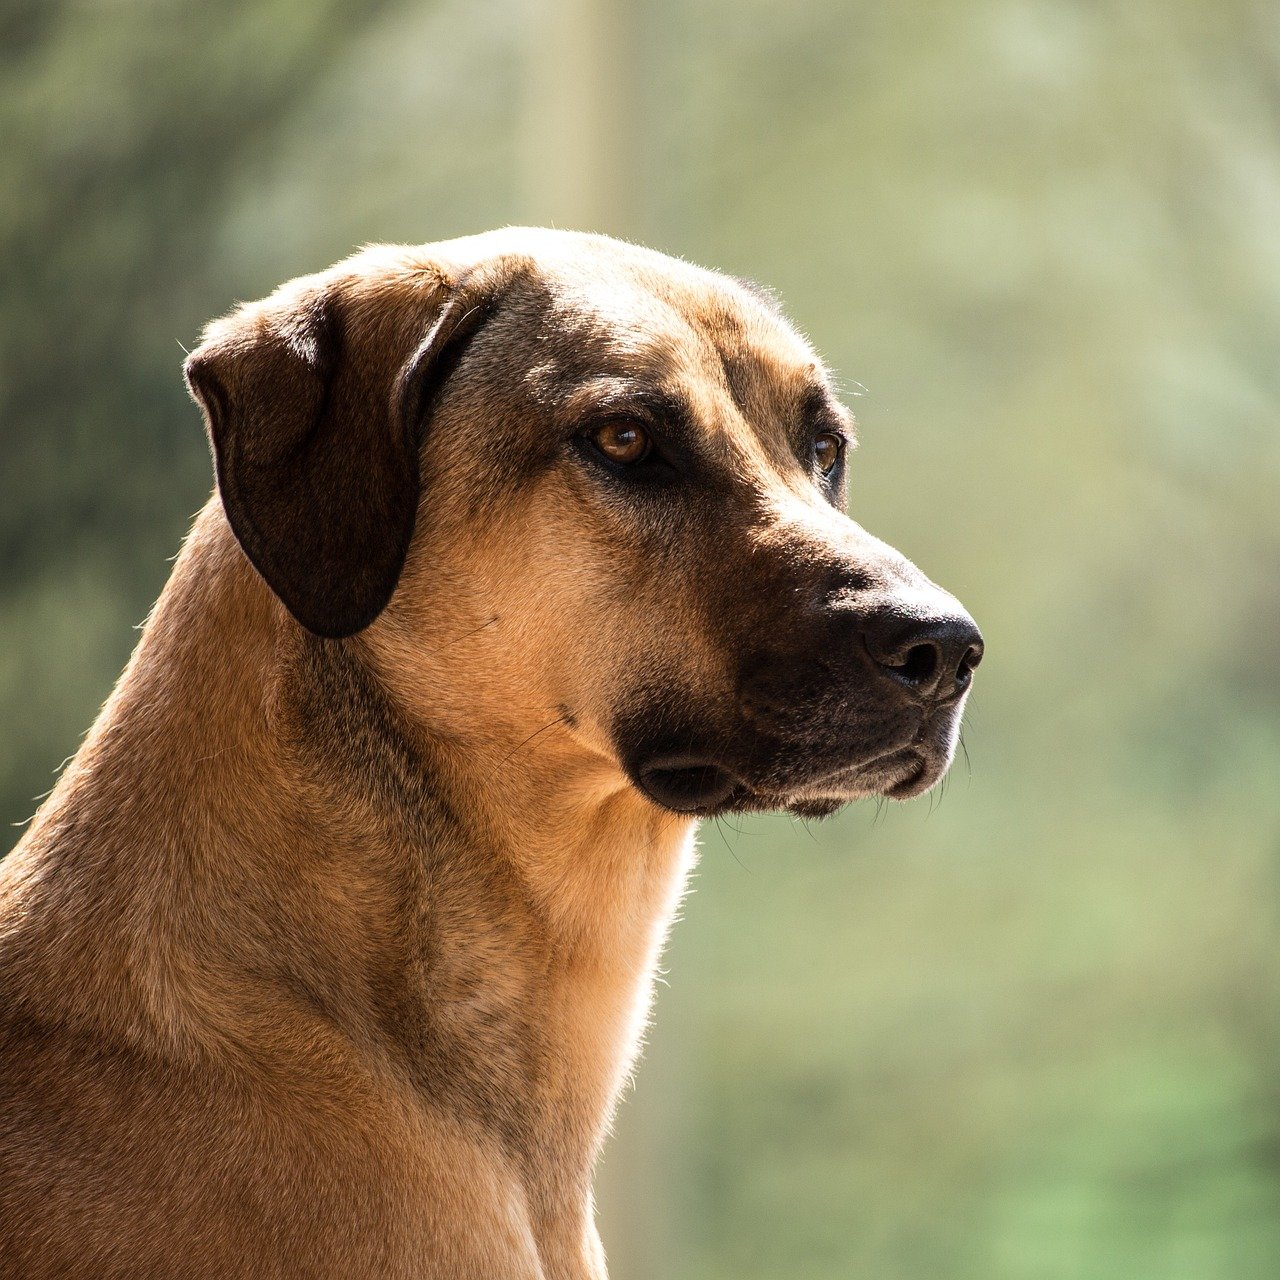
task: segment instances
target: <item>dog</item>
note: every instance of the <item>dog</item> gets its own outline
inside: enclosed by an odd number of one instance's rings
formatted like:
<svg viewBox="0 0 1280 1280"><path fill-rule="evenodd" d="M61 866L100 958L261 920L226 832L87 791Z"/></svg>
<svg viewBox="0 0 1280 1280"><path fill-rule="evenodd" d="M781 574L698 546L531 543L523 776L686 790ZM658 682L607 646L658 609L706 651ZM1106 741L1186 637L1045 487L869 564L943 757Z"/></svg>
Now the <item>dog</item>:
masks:
<svg viewBox="0 0 1280 1280"><path fill-rule="evenodd" d="M861 796L917 796L948 768L983 639L961 604L843 513L852 424L821 361L761 288L601 236L514 228L421 248L375 246L212 323L185 371L207 423L218 479L103 713L0 872L0 1275L7 1277L429 1278L437 1280L602 1280L606 1268L592 1213L592 1168L646 1021L655 963L691 864L698 817L754 809L822 816Z"/></svg>

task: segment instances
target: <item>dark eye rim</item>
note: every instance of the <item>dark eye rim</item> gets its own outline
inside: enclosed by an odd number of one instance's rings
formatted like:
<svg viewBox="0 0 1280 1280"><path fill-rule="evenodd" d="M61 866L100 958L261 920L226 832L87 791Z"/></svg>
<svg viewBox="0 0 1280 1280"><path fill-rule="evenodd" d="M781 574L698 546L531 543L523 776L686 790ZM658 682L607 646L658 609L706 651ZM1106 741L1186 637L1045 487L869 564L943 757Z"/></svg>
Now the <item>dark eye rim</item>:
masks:
<svg viewBox="0 0 1280 1280"><path fill-rule="evenodd" d="M607 461L616 466L626 469L642 465L654 452L655 446L652 432L646 424L633 417L619 415L595 423L588 428L585 434L590 444ZM619 427L639 432L643 440L643 451L634 458L625 461L614 457L607 452L600 443L599 438L606 430Z"/></svg>
<svg viewBox="0 0 1280 1280"><path fill-rule="evenodd" d="M596 418L581 426L571 441L579 454L592 465L602 469L612 476L631 480L670 478L667 473L675 474L676 467L668 457L658 431L642 415L625 413L612 413ZM597 437L605 428L622 423L644 433L647 443L646 451L634 461L622 462L613 458L600 447Z"/></svg>
<svg viewBox="0 0 1280 1280"><path fill-rule="evenodd" d="M820 475L825 479L830 479L837 475L845 458L849 443L848 438L843 432L830 428L814 433L812 448L812 455ZM825 468L817 464L817 451L819 440L830 439L836 441L836 455L830 466Z"/></svg>

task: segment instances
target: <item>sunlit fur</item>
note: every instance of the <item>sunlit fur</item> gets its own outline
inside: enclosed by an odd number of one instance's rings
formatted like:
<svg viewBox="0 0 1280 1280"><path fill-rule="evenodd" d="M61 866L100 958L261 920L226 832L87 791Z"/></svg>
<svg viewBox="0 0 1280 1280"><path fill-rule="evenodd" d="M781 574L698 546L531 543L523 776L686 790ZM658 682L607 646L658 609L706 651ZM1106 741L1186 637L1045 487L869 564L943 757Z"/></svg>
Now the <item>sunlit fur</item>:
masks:
<svg viewBox="0 0 1280 1280"><path fill-rule="evenodd" d="M322 640L298 624L245 556L216 493L198 517L130 663L93 729L0 874L0 1275L27 1277L369 1277L446 1280L601 1280L605 1267L592 1216L591 1171L646 1022L654 967L693 858L693 818L653 804L629 773L624 739L672 725L739 753L754 790L736 803L816 812L902 782L904 766L873 762L926 736L920 713L883 707L854 680L803 718L809 733L739 689L746 649L781 642L780 585L860 554L869 595L928 587L912 566L849 522L796 453L801 405L818 390L832 419L849 428L816 355L766 300L728 279L600 237L513 230L423 249L376 247L214 323L193 360L234 397L270 394L317 354L301 315L320 301L341 319L341 359L382 414L436 317L460 296L491 309L432 403L419 457L423 485L407 556L387 607L358 635ZM578 453L577 424L646 387L682 397L704 466L697 493L644 505ZM942 716L925 786L949 761L959 704ZM308 584L321 605L340 581Z"/></svg>

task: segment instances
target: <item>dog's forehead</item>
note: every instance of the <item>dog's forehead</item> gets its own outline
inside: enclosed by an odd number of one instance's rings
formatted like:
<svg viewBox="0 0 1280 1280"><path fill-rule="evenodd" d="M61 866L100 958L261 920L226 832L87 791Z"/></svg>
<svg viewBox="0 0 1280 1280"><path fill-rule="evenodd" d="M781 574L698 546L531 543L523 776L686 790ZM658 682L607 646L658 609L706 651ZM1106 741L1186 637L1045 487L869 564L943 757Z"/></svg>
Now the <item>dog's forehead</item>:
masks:
<svg viewBox="0 0 1280 1280"><path fill-rule="evenodd" d="M539 272L556 340L543 340L544 356L530 372L534 379L572 381L573 376L629 378L683 396L699 420L724 422L726 400L758 431L775 428L782 436L816 394L831 396L827 371L807 341L788 323L771 299L736 280L644 251L634 256L627 254L546 263Z"/></svg>
<svg viewBox="0 0 1280 1280"><path fill-rule="evenodd" d="M426 246L370 246L335 271L354 270L368 310L376 321L386 300L417 293L426 285L455 288L467 283L494 281L503 297L493 316L491 340L507 354L502 363L486 363L495 378L510 377L513 365L523 365L524 388L549 409L564 404L581 389L610 380L679 396L697 424L745 431L781 458L817 419L851 426L852 420L835 395L826 368L805 338L789 323L773 297L760 287L630 243L594 234L514 227Z"/></svg>

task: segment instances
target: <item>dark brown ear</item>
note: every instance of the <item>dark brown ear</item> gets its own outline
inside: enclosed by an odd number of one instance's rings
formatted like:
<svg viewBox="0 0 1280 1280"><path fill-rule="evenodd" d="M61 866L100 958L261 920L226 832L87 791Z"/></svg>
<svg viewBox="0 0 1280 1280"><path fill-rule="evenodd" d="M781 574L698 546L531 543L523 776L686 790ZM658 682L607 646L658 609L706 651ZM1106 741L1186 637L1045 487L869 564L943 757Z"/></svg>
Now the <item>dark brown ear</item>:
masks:
<svg viewBox="0 0 1280 1280"><path fill-rule="evenodd" d="M318 288L286 304L260 304L217 324L184 366L189 388L206 413L220 493L230 525L251 562L296 619L316 635L333 638L349 636L369 626L390 600L407 556L419 497L419 445L434 388L456 361L459 347L480 323L485 309L456 298L445 305L412 356L397 365L394 353L358 348L344 316L342 301Z"/></svg>

